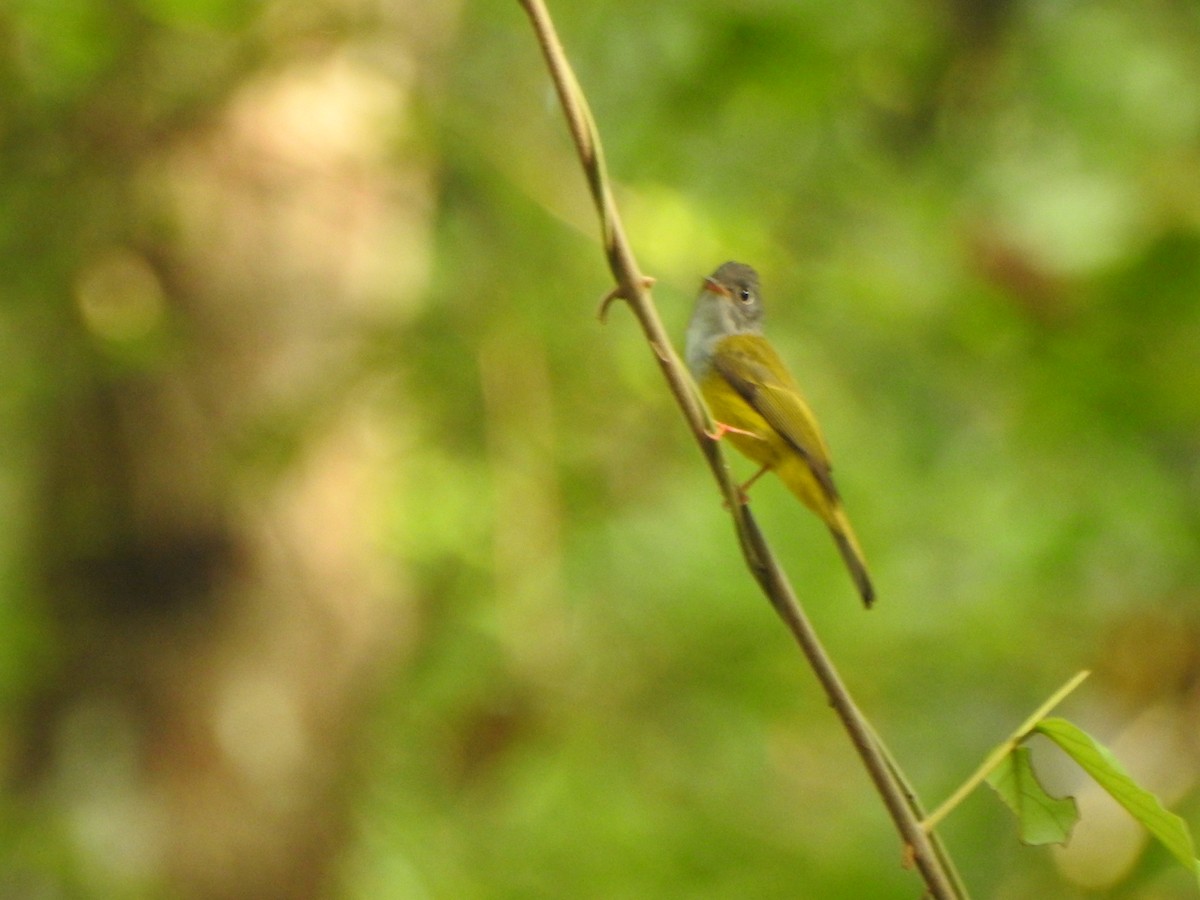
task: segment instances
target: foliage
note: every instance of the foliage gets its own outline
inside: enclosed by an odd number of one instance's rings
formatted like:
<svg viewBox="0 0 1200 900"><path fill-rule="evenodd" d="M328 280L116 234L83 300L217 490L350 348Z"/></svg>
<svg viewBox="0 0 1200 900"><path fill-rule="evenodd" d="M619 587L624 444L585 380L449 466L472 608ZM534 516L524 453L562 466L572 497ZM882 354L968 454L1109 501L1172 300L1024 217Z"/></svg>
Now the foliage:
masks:
<svg viewBox="0 0 1200 900"><path fill-rule="evenodd" d="M1053 717L1039 724L1037 731L1050 739L1074 760L1140 823L1164 845L1178 861L1194 874L1200 875L1200 863L1196 858L1192 836L1183 820L1165 809L1157 797L1139 786L1114 757L1110 751L1085 732L1068 721Z"/></svg>
<svg viewBox="0 0 1200 900"><path fill-rule="evenodd" d="M1054 843L1065 844L1079 816L1077 806L1073 798L1054 798L1047 793L1038 780L1032 764L1029 748L1019 745L1004 758L1003 764L988 777L988 782L1018 818L1021 842L1032 845Z"/></svg>
<svg viewBox="0 0 1200 900"><path fill-rule="evenodd" d="M148 759L218 760L235 797L263 788L256 835L232 831L243 847L298 821L316 822L314 844L279 855L293 866L330 856L329 894L351 897L911 896L890 828L820 695L740 565L724 510L633 324L617 309L602 329L592 315L608 283L585 191L526 22L516 3L94 3L11 3L0 14L0 460L0 490L10 526L0 530L0 684L5 774L0 893L158 897L204 865L164 872L155 841L171 822L134 774ZM856 694L924 796L945 794L1015 717L1072 670L1096 671L1069 711L1186 821L1197 822L1194 732L1200 569L1200 194L1195 177L1200 141L1200 13L1192 3L767 2L558 4L551 7L601 126L626 223L671 331L680 338L699 277L727 258L755 263L763 277L769 332L802 383L829 439L840 487L879 585L877 608L862 612L826 535L777 483L756 485L753 507ZM191 509L170 486L187 477L213 485L223 515L270 536L232 561L297 571L235 630L225 604L131 626L80 612L56 561L120 547L142 519L116 514L121 496L159 496L172 514ZM1192 896L1195 881L1131 838L1086 839L1087 811L1065 852L1016 846L996 805L967 802L943 828L956 862L978 896ZM167 721L233 684L270 715L220 713L152 745L122 721ZM101 477L132 448L160 448L149 486ZM110 650L133 630L164 653L144 669ZM167 443L149 408L183 410L202 424ZM105 697L49 718L54 698L90 679ZM279 716L278 695L328 703L322 715ZM325 791L294 803L295 773L325 773ZM177 664L201 640L230 641L191 669ZM177 706L145 687L166 672L178 681ZM1038 767L1050 794L1072 791L1071 775ZM324 506L292 502L315 470ZM307 568L334 559L354 576L324 581ZM290 618L315 595L330 598L308 621ZM249 749L227 736L232 720L255 736Z"/></svg>

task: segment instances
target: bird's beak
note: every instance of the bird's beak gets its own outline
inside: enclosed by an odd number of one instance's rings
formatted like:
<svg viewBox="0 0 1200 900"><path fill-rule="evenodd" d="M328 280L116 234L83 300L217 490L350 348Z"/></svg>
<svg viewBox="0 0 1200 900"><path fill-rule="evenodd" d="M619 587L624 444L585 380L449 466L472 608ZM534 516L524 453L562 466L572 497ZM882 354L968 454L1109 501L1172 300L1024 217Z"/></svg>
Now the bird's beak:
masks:
<svg viewBox="0 0 1200 900"><path fill-rule="evenodd" d="M703 280L702 289L718 295L728 298L732 296L729 290L723 285L710 276L706 276Z"/></svg>

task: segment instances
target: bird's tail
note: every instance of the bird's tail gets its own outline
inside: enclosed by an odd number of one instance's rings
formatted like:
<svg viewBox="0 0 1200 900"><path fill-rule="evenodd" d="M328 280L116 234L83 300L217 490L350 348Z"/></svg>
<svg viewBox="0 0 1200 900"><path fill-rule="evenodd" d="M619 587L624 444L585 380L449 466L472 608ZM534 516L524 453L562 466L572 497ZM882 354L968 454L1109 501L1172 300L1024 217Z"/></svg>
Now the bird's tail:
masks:
<svg viewBox="0 0 1200 900"><path fill-rule="evenodd" d="M866 607L871 608L875 598L875 593L861 548L853 530L844 512L839 508L834 510L828 521L831 533Z"/></svg>

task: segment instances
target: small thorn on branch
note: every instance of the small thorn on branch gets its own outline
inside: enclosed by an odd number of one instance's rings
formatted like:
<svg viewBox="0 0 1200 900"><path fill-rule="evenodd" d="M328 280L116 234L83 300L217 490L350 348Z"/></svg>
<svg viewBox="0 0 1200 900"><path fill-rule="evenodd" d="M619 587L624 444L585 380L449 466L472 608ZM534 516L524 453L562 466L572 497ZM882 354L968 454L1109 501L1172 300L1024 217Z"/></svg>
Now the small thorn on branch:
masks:
<svg viewBox="0 0 1200 900"><path fill-rule="evenodd" d="M608 310L613 301L620 299L630 302L635 298L626 296L622 286L618 285L603 297L597 311L597 315L601 323L605 323ZM656 278L649 276L643 276L641 279L641 288L648 289L656 283Z"/></svg>

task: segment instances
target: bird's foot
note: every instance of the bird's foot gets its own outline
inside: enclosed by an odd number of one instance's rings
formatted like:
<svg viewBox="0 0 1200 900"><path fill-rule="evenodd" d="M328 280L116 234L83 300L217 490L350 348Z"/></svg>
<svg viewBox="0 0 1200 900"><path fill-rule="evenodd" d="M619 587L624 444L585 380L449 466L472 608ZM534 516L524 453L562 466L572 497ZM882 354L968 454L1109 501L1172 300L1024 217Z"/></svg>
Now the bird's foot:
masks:
<svg viewBox="0 0 1200 900"><path fill-rule="evenodd" d="M704 432L707 437L714 441L719 441L727 434L733 433L753 437L761 437L753 432L735 427L722 422L716 422L716 428L712 431L705 430Z"/></svg>

